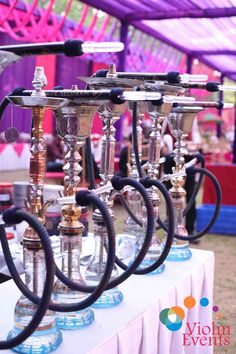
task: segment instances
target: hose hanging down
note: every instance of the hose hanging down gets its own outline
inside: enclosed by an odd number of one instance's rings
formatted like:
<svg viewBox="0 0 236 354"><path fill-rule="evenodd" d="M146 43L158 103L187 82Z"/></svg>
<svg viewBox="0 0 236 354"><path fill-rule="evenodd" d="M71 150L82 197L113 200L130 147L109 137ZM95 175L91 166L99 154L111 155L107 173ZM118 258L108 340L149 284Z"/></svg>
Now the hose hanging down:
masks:
<svg viewBox="0 0 236 354"><path fill-rule="evenodd" d="M8 224L16 224L25 221L35 230L40 238L45 253L46 275L42 297L38 303L39 305L33 317L26 327L15 337L9 340L4 341L0 341L0 349L9 349L17 346L29 337L36 330L44 316L48 308L54 283L54 279L55 265L50 240L46 230L43 226L35 217L28 213L17 208L13 208L3 212L3 220ZM15 283L20 290L19 281L28 289L19 276L14 264L8 244L5 230L4 223L0 223L0 239L6 262L10 273Z"/></svg>

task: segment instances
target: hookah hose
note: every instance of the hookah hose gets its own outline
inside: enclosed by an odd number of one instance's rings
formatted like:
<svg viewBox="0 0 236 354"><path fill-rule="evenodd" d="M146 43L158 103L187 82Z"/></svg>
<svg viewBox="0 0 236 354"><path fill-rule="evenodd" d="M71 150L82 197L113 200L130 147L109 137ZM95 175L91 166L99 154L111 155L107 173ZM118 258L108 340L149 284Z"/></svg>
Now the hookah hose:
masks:
<svg viewBox="0 0 236 354"><path fill-rule="evenodd" d="M126 186L131 186L138 190L142 196L144 200L147 210L147 225L146 232L143 244L137 256L133 262L129 267L126 267L125 271L117 277L111 280L108 284L104 290L108 290L113 288L117 286L124 281L131 275L132 275L141 263L145 256L149 248L151 242L154 229L154 215L152 203L151 199L144 186L138 182L130 178L123 178L118 176L114 176L111 181L115 190L120 190ZM93 292L95 288L94 286L83 286L76 283L69 279L63 275L56 268L56 273L57 277L73 290L76 290L86 292ZM79 201L79 195L77 192L76 200ZM110 237L108 232L108 242Z"/></svg>
<svg viewBox="0 0 236 354"><path fill-rule="evenodd" d="M108 246L109 250L107 262L105 270L103 275L98 285L89 292L93 293L85 299L78 303L70 304L58 304L50 302L50 305L45 308L51 310L59 312L69 312L81 310L92 305L99 297L102 293L107 285L112 273L114 265L115 259L115 233L113 223L110 217L109 212L103 202L98 198L87 191L79 191L76 196L77 203L82 206L86 206L92 202L100 211L106 223L108 234ZM38 296L31 292L21 279L16 269L11 255L9 250L9 259L6 259L7 265L10 264L11 268L11 275L14 274L14 280L22 293L26 297L31 301L36 304L41 303L41 300ZM85 292L85 288L77 283L75 283L68 278L56 267L56 274L59 279L73 290L77 290ZM53 269L54 271L54 264Z"/></svg>
<svg viewBox="0 0 236 354"><path fill-rule="evenodd" d="M154 263L149 266L142 269L138 269L133 273L139 275L146 274L155 270L162 264L168 255L172 244L174 232L175 225L174 216L174 211L172 201L168 191L164 185L159 181L158 180L150 179L149 177L145 177L140 180L140 182L145 188L149 188L153 186L157 187L164 197L165 200L167 205L169 224L169 228L168 226L166 241L162 252L160 256ZM121 260L116 257L116 264L121 268L125 270L127 267Z"/></svg>
<svg viewBox="0 0 236 354"><path fill-rule="evenodd" d="M28 213L17 208L13 208L3 212L3 220L8 224L16 224L25 221L36 231L40 238L45 253L46 275L42 297L38 303L38 307L33 317L26 327L14 338L4 341L0 341L0 349L9 349L19 345L33 333L39 325L48 308L50 300L54 282L55 265L50 240L46 230L35 217ZM9 247L4 225L4 223L0 223L0 239L5 259L10 273L16 285L20 290L19 278L26 288L27 288L19 276L14 264Z"/></svg>
<svg viewBox="0 0 236 354"><path fill-rule="evenodd" d="M200 173L199 179L195 187L190 199L187 204L184 210L183 211L183 216L185 217L188 212L192 206L195 200L200 189L201 185L203 181L204 175L203 173ZM196 158L199 163L200 161L201 168L204 169L205 169L205 159L203 155L199 153L195 155L194 154L193 158Z"/></svg>
<svg viewBox="0 0 236 354"><path fill-rule="evenodd" d="M215 176L209 171L207 169L190 167L186 169L186 174L192 174L199 173L208 177L209 177L215 188L216 194L216 200L215 209L213 214L212 217L208 223L201 231L189 236L182 236L174 233L174 237L181 240L194 240L198 239L203 236L209 231L216 221L217 218L220 210L221 205L222 195L221 188L219 183ZM166 231L168 230L167 226L159 219L158 218L158 222L162 228Z"/></svg>
<svg viewBox="0 0 236 354"><path fill-rule="evenodd" d="M24 87L17 87L6 96L30 96L30 94L26 93L24 93L25 89ZM5 110L9 104L11 102L6 98L8 97L4 97L4 98L0 103L0 121L1 121L3 114Z"/></svg>
<svg viewBox="0 0 236 354"><path fill-rule="evenodd" d="M85 143L86 161L87 170L89 185L89 189L96 189L96 187L94 171L93 161L91 147L91 142L90 137L87 137Z"/></svg>

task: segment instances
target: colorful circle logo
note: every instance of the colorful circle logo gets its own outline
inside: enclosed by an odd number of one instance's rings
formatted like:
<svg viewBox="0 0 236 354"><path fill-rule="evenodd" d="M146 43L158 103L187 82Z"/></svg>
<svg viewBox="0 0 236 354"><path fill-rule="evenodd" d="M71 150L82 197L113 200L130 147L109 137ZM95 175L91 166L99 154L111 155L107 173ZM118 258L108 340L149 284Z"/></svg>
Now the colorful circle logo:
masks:
<svg viewBox="0 0 236 354"><path fill-rule="evenodd" d="M171 331L175 331L179 330L182 326L182 322L185 316L184 310L180 307L176 306L175 307L167 308L161 311L160 316L160 321Z"/></svg>
<svg viewBox="0 0 236 354"><path fill-rule="evenodd" d="M171 331L175 331L179 330L182 326L185 315L184 309L178 306L175 306L170 308L166 308L162 310L159 316L161 323L162 323ZM196 304L196 300L193 296L189 296L184 299L184 306L188 309L192 309ZM200 306L205 307L209 306L209 301L206 297L202 297L200 300ZM213 312L218 312L217 315L217 320L223 319L222 318L222 314L218 311L219 309L217 305L213 306Z"/></svg>

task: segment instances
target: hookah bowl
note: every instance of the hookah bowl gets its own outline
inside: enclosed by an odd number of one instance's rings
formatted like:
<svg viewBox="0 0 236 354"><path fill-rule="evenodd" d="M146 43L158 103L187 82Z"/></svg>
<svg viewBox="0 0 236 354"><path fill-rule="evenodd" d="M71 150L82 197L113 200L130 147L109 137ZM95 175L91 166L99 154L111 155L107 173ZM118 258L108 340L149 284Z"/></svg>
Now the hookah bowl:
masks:
<svg viewBox="0 0 236 354"><path fill-rule="evenodd" d="M172 133L176 140L174 154L175 167L173 169L173 173L183 172L185 171L184 162L185 164L184 157L186 145L185 139L191 131L196 114L203 109L200 107L178 107L172 109L172 111L167 117L169 126ZM186 203L186 192L184 188L185 179L182 175L178 177L173 177L171 180L172 187L169 192L171 196L175 212L175 234L178 234L182 236L188 236L188 233L185 227L183 215L183 211ZM189 247L189 242L174 238L172 246L167 258L170 261L184 261L189 259L192 257L192 253Z"/></svg>
<svg viewBox="0 0 236 354"><path fill-rule="evenodd" d="M84 145L85 139L89 136L91 128L94 113L95 113L99 104L94 101L85 101L75 102L70 101L69 105L55 112L56 126L58 135L62 138L64 142L68 147L68 152L65 157L66 162L63 169L65 173L64 184L64 196L75 196L76 188L80 181L79 173L83 170L80 165L81 157L78 150ZM85 282L80 271L80 258L82 247L82 235L84 228L82 223L78 220L81 215L81 208L75 204L64 204L62 208L62 220L59 226L62 260L62 272L73 281L85 286ZM79 329L90 325L94 320L94 312L89 308L79 311L63 313L58 312L56 319L57 326L62 329ZM78 291L74 291L70 289L59 280L55 282L53 294L54 301L60 304L77 302L85 297L86 294Z"/></svg>
<svg viewBox="0 0 236 354"><path fill-rule="evenodd" d="M43 224L45 221L45 208L42 204L42 199L43 183L45 171L45 147L42 128L44 112L46 108L57 109L66 104L66 99L45 98L42 91L37 94L37 89L35 95L29 97L25 96L12 96L8 98L11 102L24 108L30 108L32 111L32 117L33 127L31 133L31 147L30 170L30 201L31 211ZM31 291L41 297L45 275L45 267L44 254L41 242L38 236L32 228L27 227L24 233L22 242L23 246L23 259L26 278L26 283ZM55 313L48 309L40 325L34 333L22 343L12 350L21 353L48 353L58 348L62 341L62 334L56 326L55 319ZM15 323L13 330L8 335L8 339L15 337L29 322L38 307L22 295L18 301L15 307L14 319Z"/></svg>

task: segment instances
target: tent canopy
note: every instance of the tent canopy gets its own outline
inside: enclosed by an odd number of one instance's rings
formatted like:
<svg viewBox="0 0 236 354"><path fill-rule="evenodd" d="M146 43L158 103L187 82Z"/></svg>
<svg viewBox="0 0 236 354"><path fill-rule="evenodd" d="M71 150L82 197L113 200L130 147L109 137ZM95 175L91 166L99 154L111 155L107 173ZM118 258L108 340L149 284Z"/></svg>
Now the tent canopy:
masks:
<svg viewBox="0 0 236 354"><path fill-rule="evenodd" d="M125 40L125 32L128 26L131 25L144 32L151 35L168 44L188 55L189 58L196 58L220 72L231 79L236 80L236 43L235 39L236 31L236 0L149 0L81 0L85 3L103 11L117 18L121 21L121 39Z"/></svg>

